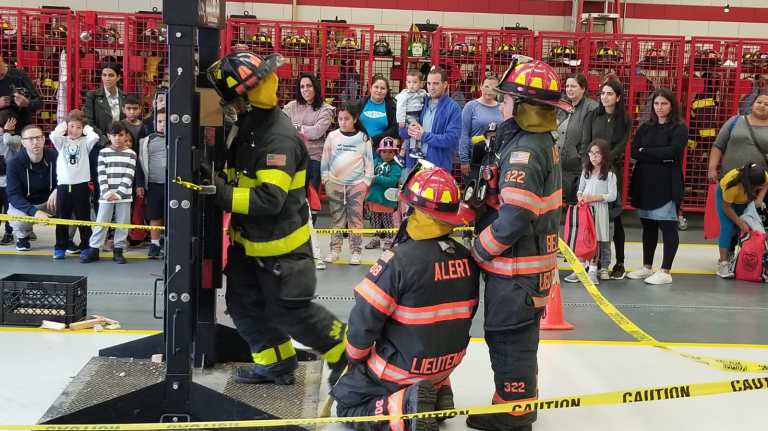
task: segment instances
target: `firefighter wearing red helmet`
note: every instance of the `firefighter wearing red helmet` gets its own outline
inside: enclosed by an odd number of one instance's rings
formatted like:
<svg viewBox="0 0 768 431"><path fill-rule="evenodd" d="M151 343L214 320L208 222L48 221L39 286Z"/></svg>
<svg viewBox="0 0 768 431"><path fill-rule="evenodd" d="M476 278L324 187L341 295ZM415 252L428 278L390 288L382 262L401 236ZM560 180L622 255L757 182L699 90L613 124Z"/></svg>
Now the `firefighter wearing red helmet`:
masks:
<svg viewBox="0 0 768 431"><path fill-rule="evenodd" d="M237 52L226 56L212 65L206 74L226 105L240 103L240 114L228 137L227 165L223 172L226 178L215 176L217 206L232 214L229 236L232 243L228 251L226 304L240 335L249 343L254 364L236 369L235 380L242 383L263 383L292 384L298 364L292 338L320 352L331 368L331 383L335 383L346 365L346 358L344 354L346 325L337 319L326 309L312 302L316 287L315 266L311 247L305 186L309 158L306 148L290 121L277 106L278 78L274 70L282 64L282 58L276 54L262 58L249 52Z"/></svg>
<svg viewBox="0 0 768 431"><path fill-rule="evenodd" d="M464 357L469 340L469 331L478 303L479 271L468 250L450 237L454 227L469 224L475 214L461 202L458 186L448 172L440 168L428 168L414 173L402 188L401 199L411 207L412 212L405 222L405 233L393 249L385 252L355 289L356 304L350 314L347 353L351 367L332 390L339 417L396 415L454 408L449 376ZM438 425L436 418L403 421L356 423L349 424L359 430L437 431Z"/></svg>
<svg viewBox="0 0 768 431"><path fill-rule="evenodd" d="M495 197L480 208L476 225L477 236L473 243L472 254L484 274L485 286L485 336L494 373L495 392L492 398L494 405L537 398L537 352L539 340L539 322L548 298L550 286L558 282L556 256L562 196L559 153L551 134L557 127L556 109L571 109L570 105L561 100L558 76L550 66L540 61L519 62L528 57L517 57L502 78L496 91L504 96L502 111L504 120L497 128L495 148L497 165L487 168L497 176L498 191L487 195ZM535 411L516 410L509 413L468 416L467 425L472 428L493 431L516 431L531 430L536 417Z"/></svg>

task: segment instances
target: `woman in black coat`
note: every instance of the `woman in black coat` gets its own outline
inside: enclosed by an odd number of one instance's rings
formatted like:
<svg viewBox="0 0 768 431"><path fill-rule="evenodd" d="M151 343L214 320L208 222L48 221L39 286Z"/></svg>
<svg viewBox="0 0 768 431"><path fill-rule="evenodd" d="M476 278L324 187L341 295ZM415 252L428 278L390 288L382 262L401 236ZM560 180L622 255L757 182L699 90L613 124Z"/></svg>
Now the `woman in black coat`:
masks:
<svg viewBox="0 0 768 431"><path fill-rule="evenodd" d="M670 90L662 88L654 92L651 119L640 126L636 133L632 144L631 155L635 162L630 185L630 195L633 206L637 208L643 228L643 268L627 274L629 279L642 279L649 284L668 284L672 282L670 271L679 243L679 237L677 229L677 216L683 197L683 170L682 161L688 138L688 130L681 117L680 106L674 95ZM660 228L662 230L664 249L664 254L661 269L655 273L651 270Z"/></svg>
<svg viewBox="0 0 768 431"><path fill-rule="evenodd" d="M99 151L105 146L109 145L106 132L112 122L124 119L123 109L125 94L119 87L122 76L122 67L115 63L108 63L102 67L101 74L102 87L86 94L85 112L87 121L100 136L100 143L94 146L89 155L92 182L96 185L92 199L94 211L98 212L98 199L99 193L98 189L97 164Z"/></svg>

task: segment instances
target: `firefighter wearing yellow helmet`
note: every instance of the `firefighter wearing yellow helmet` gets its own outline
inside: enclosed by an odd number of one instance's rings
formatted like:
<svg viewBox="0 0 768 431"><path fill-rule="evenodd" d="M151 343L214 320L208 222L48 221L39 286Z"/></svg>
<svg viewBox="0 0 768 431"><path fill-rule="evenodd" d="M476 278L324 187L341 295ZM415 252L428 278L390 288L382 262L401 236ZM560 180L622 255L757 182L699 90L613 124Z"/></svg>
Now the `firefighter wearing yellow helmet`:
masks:
<svg viewBox="0 0 768 431"><path fill-rule="evenodd" d="M249 343L254 364L236 369L235 381L246 383L293 384L298 361L291 338L320 352L331 368L331 384L335 383L346 365L345 346L346 325L337 319L326 309L312 302L315 291L316 280L308 220L305 186L309 158L306 148L290 121L277 106L278 78L275 71L282 63L282 57L274 54L263 58L249 52L238 52L227 55L209 68L207 74L225 105L246 101L230 134L225 179L219 176L215 178L217 206L233 214L229 234L232 243L228 251L226 304L240 335Z"/></svg>
<svg viewBox="0 0 768 431"><path fill-rule="evenodd" d="M550 287L558 281L556 256L562 196L559 152L550 133L557 128L556 108L571 110L570 104L560 100L560 88L558 76L548 64L542 62L519 56L502 77L496 91L503 95L502 115L504 120L497 128L494 155L488 158L490 165L482 168L489 175L488 184L498 184L497 189L488 191L485 204L479 208L475 228L478 235L472 245L472 255L485 275L485 335L494 374L495 391L491 398L494 404L509 403L537 398L537 352L539 340L539 322L547 301ZM536 418L535 411L526 410L486 415L470 415L466 422L470 428L493 431L530 431Z"/></svg>

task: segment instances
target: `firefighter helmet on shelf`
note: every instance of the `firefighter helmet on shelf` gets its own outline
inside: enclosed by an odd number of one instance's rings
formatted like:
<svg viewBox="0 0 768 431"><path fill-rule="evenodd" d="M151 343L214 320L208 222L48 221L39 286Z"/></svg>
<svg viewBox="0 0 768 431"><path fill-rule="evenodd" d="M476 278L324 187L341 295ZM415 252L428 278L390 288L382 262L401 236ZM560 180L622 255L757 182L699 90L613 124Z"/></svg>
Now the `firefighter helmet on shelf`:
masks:
<svg viewBox="0 0 768 431"><path fill-rule="evenodd" d="M641 63L648 64L655 64L655 65L668 63L668 58L665 51L659 48L649 48L645 53L644 57Z"/></svg>
<svg viewBox="0 0 768 431"><path fill-rule="evenodd" d="M236 52L228 55L211 65L207 71L207 76L224 103L230 103L239 96L243 96L248 92L259 85L262 80L283 64L283 57L278 54L271 54L263 58L250 52Z"/></svg>
<svg viewBox="0 0 768 431"><path fill-rule="evenodd" d="M50 33L53 38L57 38L62 39L66 37L67 33L67 28L65 23L59 22L55 22L51 27Z"/></svg>
<svg viewBox="0 0 768 431"><path fill-rule="evenodd" d="M561 45L556 45L551 48L549 55L550 59L562 59L573 60L577 58L576 51L574 47Z"/></svg>
<svg viewBox="0 0 768 431"><path fill-rule="evenodd" d="M558 76L554 69L546 63L523 56L517 56L502 77L498 86L495 91L518 98L540 103L569 111L573 109L571 104L561 99L561 89Z"/></svg>
<svg viewBox="0 0 768 431"><path fill-rule="evenodd" d="M623 57L623 52L619 49L615 47L609 46L602 46L597 49L596 54L596 60L603 63L616 63L621 61Z"/></svg>
<svg viewBox="0 0 768 431"><path fill-rule="evenodd" d="M451 54L454 56L458 56L467 55L469 52L469 48L467 44L463 42L457 42L452 45L451 50Z"/></svg>
<svg viewBox="0 0 768 431"><path fill-rule="evenodd" d="M272 48L272 40L268 33L263 32L259 32L251 36L250 40L252 44L258 47L267 48Z"/></svg>
<svg viewBox="0 0 768 431"><path fill-rule="evenodd" d="M435 167L420 170L412 175L403 187L400 198L406 204L427 214L436 219L455 226L468 225L474 218L474 213L467 205L462 202L459 188L454 179L445 169Z"/></svg>
<svg viewBox="0 0 768 431"><path fill-rule="evenodd" d="M505 59L519 53L519 49L516 45L504 42L498 45L496 49L495 54L497 58Z"/></svg>
<svg viewBox="0 0 768 431"><path fill-rule="evenodd" d="M697 50L695 54L694 61L694 65L701 68L718 67L722 62L722 58L719 52L713 49L704 49L702 50Z"/></svg>
<svg viewBox="0 0 768 431"><path fill-rule="evenodd" d="M392 51L389 42L383 38L381 38L375 42L373 46L374 48L374 56L392 56Z"/></svg>
<svg viewBox="0 0 768 431"><path fill-rule="evenodd" d="M336 48L339 50L346 50L359 51L360 47L356 39L351 37L345 37L336 43Z"/></svg>
<svg viewBox="0 0 768 431"><path fill-rule="evenodd" d="M15 37L17 32L16 28L10 21L0 18L0 32L4 38L8 38Z"/></svg>
<svg viewBox="0 0 768 431"><path fill-rule="evenodd" d="M101 41L106 42L110 44L114 44L118 42L120 38L120 34L116 28L109 26L111 27L99 27L97 33L97 38Z"/></svg>

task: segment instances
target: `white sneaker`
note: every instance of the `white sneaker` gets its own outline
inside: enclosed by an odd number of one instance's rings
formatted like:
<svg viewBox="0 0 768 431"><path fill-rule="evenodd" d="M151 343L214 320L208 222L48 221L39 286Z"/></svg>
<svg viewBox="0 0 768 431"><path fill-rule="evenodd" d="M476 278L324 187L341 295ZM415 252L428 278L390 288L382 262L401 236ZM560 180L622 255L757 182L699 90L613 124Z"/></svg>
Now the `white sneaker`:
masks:
<svg viewBox="0 0 768 431"><path fill-rule="evenodd" d="M662 271L658 271L649 277L645 279L645 283L653 285L657 285L670 284L672 283L672 278L671 274Z"/></svg>
<svg viewBox="0 0 768 431"><path fill-rule="evenodd" d="M590 270L588 273L589 278L591 282L595 285L599 285L600 283L597 275L597 271L595 270Z"/></svg>
<svg viewBox="0 0 768 431"><path fill-rule="evenodd" d="M338 260L339 258L339 253L337 252L332 251L328 253L325 258L324 261L328 263L332 263Z"/></svg>
<svg viewBox="0 0 768 431"><path fill-rule="evenodd" d="M601 280L610 280L611 278L609 271L606 269L602 269L598 271L598 278Z"/></svg>
<svg viewBox="0 0 768 431"><path fill-rule="evenodd" d="M315 261L315 264L316 270L325 270L327 267L326 263L322 260L319 260L319 259Z"/></svg>
<svg viewBox="0 0 768 431"><path fill-rule="evenodd" d="M361 257L360 253L353 253L351 256L350 261L350 265L360 265L361 263Z"/></svg>
<svg viewBox="0 0 768 431"><path fill-rule="evenodd" d="M571 283L577 283L581 280L579 280L576 272L574 272L564 278L563 280L566 282Z"/></svg>
<svg viewBox="0 0 768 431"><path fill-rule="evenodd" d="M730 279L734 278L734 274L731 270L731 266L730 262L726 261L719 261L718 264L718 269L716 274L720 277L724 279Z"/></svg>
<svg viewBox="0 0 768 431"><path fill-rule="evenodd" d="M627 274L627 278L635 280L642 280L647 278L654 274L654 272L649 268L643 266L642 268L631 272Z"/></svg>

